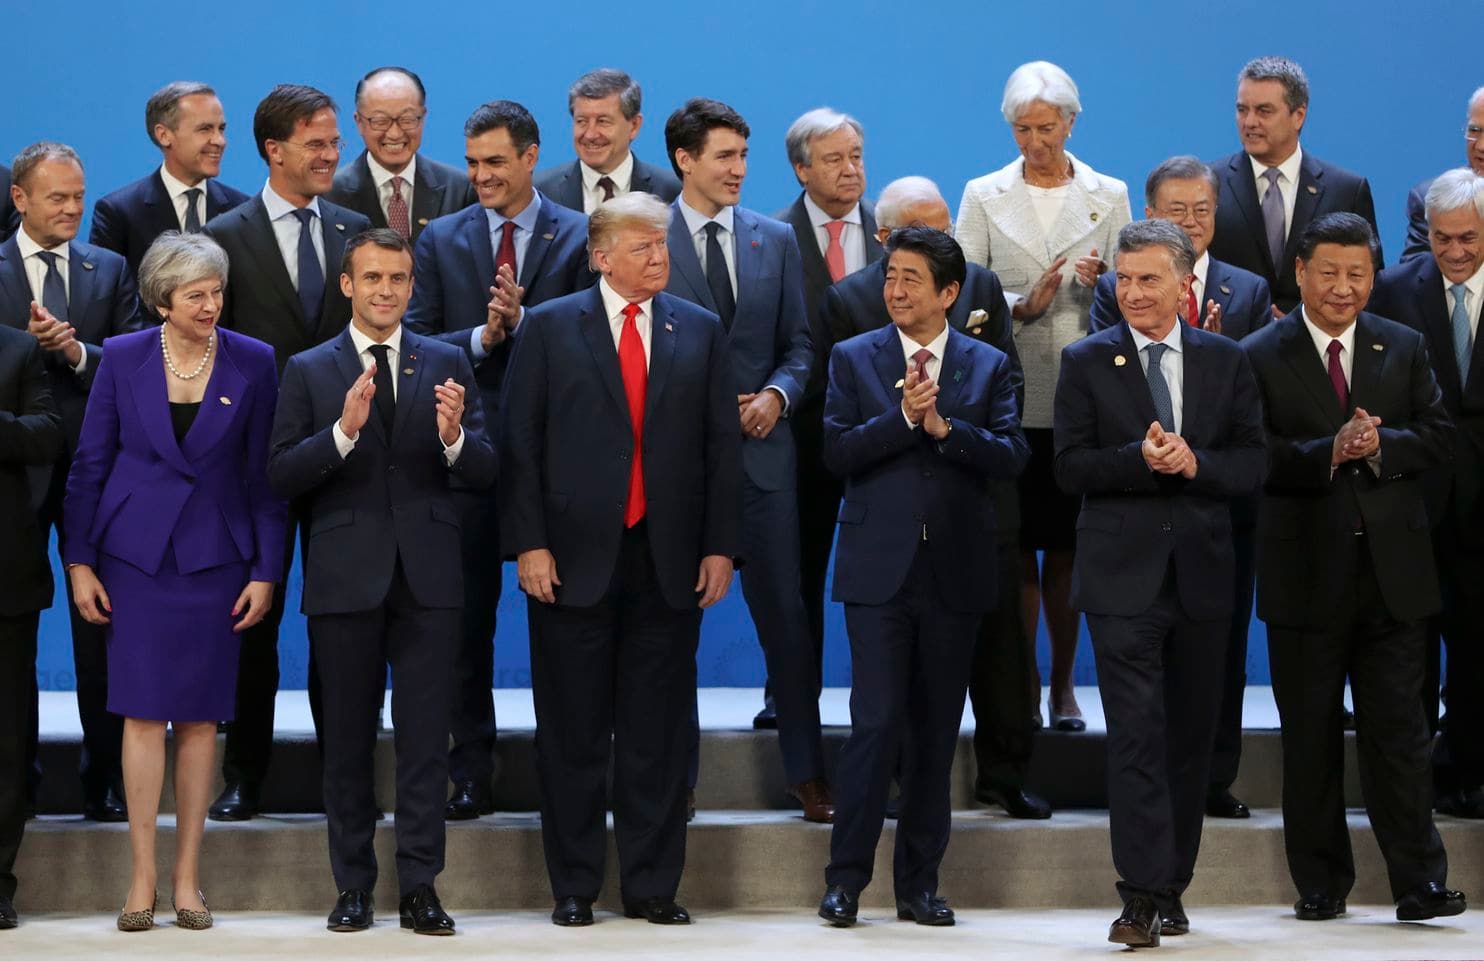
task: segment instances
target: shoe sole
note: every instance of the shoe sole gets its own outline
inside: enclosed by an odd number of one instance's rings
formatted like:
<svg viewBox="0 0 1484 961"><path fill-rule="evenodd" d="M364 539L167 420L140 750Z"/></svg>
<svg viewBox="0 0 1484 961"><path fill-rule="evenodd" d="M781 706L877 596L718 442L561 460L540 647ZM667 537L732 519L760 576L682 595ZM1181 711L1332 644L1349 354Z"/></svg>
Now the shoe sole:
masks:
<svg viewBox="0 0 1484 961"><path fill-rule="evenodd" d="M853 917L845 918L839 917L820 911L817 915L827 922L833 927L840 928L853 927L856 923L857 919Z"/></svg>
<svg viewBox="0 0 1484 961"><path fill-rule="evenodd" d="M414 924L410 919L400 919L400 926L402 929L413 930L415 934L431 936L451 936L455 933L455 929L449 928L417 929Z"/></svg>
<svg viewBox="0 0 1484 961"><path fill-rule="evenodd" d="M557 926L568 927L581 927L593 925L595 921L591 918L577 919L559 919L553 918L552 923Z"/></svg>
<svg viewBox="0 0 1484 961"><path fill-rule="evenodd" d="M1109 933L1107 940L1111 943L1120 944L1131 948L1150 947L1158 947L1160 943L1160 933L1155 933L1146 938L1141 938L1135 930L1114 930Z"/></svg>
<svg viewBox="0 0 1484 961"><path fill-rule="evenodd" d="M1429 920L1440 917L1450 917L1459 915L1465 912L1467 908L1466 903L1446 904L1442 909L1434 912L1410 911L1404 912L1399 908L1396 913L1398 921L1412 922Z"/></svg>
<svg viewBox="0 0 1484 961"><path fill-rule="evenodd" d="M900 921L912 921L917 924L925 926L954 926L956 922L955 918L951 917L941 919L919 920L910 912L902 912L898 911L897 918Z"/></svg>
<svg viewBox="0 0 1484 961"><path fill-rule="evenodd" d="M345 924L327 924L327 930L334 932L345 933L350 933L368 930L371 926L370 921L366 925L360 926Z"/></svg>

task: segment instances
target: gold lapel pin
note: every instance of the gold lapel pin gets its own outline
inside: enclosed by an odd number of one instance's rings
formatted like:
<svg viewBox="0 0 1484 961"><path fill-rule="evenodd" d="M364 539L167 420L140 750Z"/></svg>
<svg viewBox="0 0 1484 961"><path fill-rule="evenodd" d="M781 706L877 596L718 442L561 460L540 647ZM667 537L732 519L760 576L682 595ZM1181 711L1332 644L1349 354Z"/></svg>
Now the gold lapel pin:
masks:
<svg viewBox="0 0 1484 961"><path fill-rule="evenodd" d="M1223 294L1231 295L1231 288L1225 285L1221 285L1220 289Z"/></svg>
<svg viewBox="0 0 1484 961"><path fill-rule="evenodd" d="M405 375L411 375L414 373L414 369L410 367L404 367L402 373Z"/></svg>
<svg viewBox="0 0 1484 961"><path fill-rule="evenodd" d="M554 233L547 233L543 235L543 239L549 241L554 239Z"/></svg>
<svg viewBox="0 0 1484 961"><path fill-rule="evenodd" d="M230 398L226 396L220 396L219 399L220 404L227 406L231 406L232 402Z"/></svg>
<svg viewBox="0 0 1484 961"><path fill-rule="evenodd" d="M1121 355L1115 355L1114 360L1114 365L1118 367L1124 366L1127 362L1125 356Z"/></svg>
<svg viewBox="0 0 1484 961"><path fill-rule="evenodd" d="M905 381L904 379L899 379L894 386L895 388L900 389L904 387Z"/></svg>
<svg viewBox="0 0 1484 961"><path fill-rule="evenodd" d="M1312 185L1308 185L1307 190L1311 195L1319 192L1316 186Z"/></svg>
<svg viewBox="0 0 1484 961"><path fill-rule="evenodd" d="M1099 218L1098 212L1090 212L1090 221L1096 222Z"/></svg>
<svg viewBox="0 0 1484 961"><path fill-rule="evenodd" d="M1383 345L1378 343L1374 343L1370 346L1373 350L1379 352L1384 350Z"/></svg>
<svg viewBox="0 0 1484 961"><path fill-rule="evenodd" d="M418 222L420 226L425 226L429 223L428 218L419 218Z"/></svg>

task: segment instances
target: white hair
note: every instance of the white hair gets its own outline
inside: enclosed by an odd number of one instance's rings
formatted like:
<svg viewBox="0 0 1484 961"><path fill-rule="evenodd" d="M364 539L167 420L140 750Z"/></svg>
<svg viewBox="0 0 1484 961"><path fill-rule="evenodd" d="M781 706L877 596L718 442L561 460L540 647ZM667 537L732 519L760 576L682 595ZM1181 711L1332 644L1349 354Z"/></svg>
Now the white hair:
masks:
<svg viewBox="0 0 1484 961"><path fill-rule="evenodd" d="M1484 218L1484 179L1467 166L1448 170L1434 179L1425 196L1426 214L1430 222L1436 215L1472 206L1480 216Z"/></svg>
<svg viewBox="0 0 1484 961"><path fill-rule="evenodd" d="M1012 73L1007 81L1002 102L1002 113L1007 123L1013 123L1033 102L1044 102L1058 109L1065 120L1082 112L1077 85L1063 69L1047 61L1033 61L1020 66Z"/></svg>
<svg viewBox="0 0 1484 961"><path fill-rule="evenodd" d="M791 166L810 166L812 162L812 142L849 125L864 142L864 130L860 122L850 115L844 114L827 107L822 107L808 111L796 119L785 134L785 144L788 158Z"/></svg>
<svg viewBox="0 0 1484 961"><path fill-rule="evenodd" d="M878 226L890 229L906 226L904 219L905 212L912 207L928 203L946 203L937 185L930 179L920 176L906 176L893 181L883 190L876 205L875 213Z"/></svg>

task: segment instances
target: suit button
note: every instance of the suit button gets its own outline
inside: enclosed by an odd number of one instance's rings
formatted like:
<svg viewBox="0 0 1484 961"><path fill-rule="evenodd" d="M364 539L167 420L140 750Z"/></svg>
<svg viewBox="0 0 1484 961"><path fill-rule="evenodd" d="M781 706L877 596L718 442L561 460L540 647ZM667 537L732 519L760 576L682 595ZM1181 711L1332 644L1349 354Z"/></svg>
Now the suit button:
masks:
<svg viewBox="0 0 1484 961"><path fill-rule="evenodd" d="M1162 532L1167 533L1171 533L1173 529L1171 522L1164 522L1161 526Z"/></svg>
<svg viewBox="0 0 1484 961"><path fill-rule="evenodd" d="M389 465L387 469L388 473L394 472L398 469L396 465Z"/></svg>
<svg viewBox="0 0 1484 961"><path fill-rule="evenodd" d="M924 514L920 513L916 513L912 516L914 521L920 523L925 523L926 518Z"/></svg>
<svg viewBox="0 0 1484 961"><path fill-rule="evenodd" d="M1357 476L1360 474L1360 470L1358 466L1352 465L1350 469L1353 476Z"/></svg>
<svg viewBox="0 0 1484 961"><path fill-rule="evenodd" d="M933 472L930 470L925 470L922 472L922 476L929 479L933 477Z"/></svg>

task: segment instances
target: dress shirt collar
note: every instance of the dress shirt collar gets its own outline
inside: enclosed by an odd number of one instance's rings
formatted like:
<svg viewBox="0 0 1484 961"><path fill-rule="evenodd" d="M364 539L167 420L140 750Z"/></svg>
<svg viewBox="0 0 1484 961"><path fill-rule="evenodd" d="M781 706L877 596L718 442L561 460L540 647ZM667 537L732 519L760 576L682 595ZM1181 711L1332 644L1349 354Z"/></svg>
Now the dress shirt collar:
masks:
<svg viewBox="0 0 1484 961"><path fill-rule="evenodd" d="M633 153L629 150L619 165L609 174L603 174L579 160L579 166L583 183L584 191L590 194L598 190L598 182L603 176L607 176L614 183L616 195L629 192L631 188L634 163Z"/></svg>
<svg viewBox="0 0 1484 961"><path fill-rule="evenodd" d="M817 229L823 227L836 219L859 226L862 222L859 202L847 214L839 218L834 218L817 205L805 191L804 195L804 204L812 226Z"/></svg>
<svg viewBox="0 0 1484 961"><path fill-rule="evenodd" d="M608 284L607 277L602 277L599 282L599 288L607 318L611 325L616 319L621 319L623 311L630 301L619 294ZM652 317L653 297L638 302L640 309L640 315L635 322Z"/></svg>
<svg viewBox="0 0 1484 961"><path fill-rule="evenodd" d="M1290 185L1297 186L1303 156L1301 146L1296 145L1293 153L1285 160L1276 166L1282 175L1283 180ZM1255 159L1249 154L1249 160L1251 164L1254 176L1259 181L1264 180L1264 172L1268 169L1267 165Z"/></svg>
<svg viewBox="0 0 1484 961"><path fill-rule="evenodd" d="M542 196L539 191L533 188L533 196L531 202L518 214L513 218L507 218L500 214L492 208L484 208L488 221L491 234L499 232L504 223L510 220L514 222L518 228L530 234L534 233L537 220L543 200Z"/></svg>
<svg viewBox="0 0 1484 961"><path fill-rule="evenodd" d="M280 195L272 188L271 183L266 183L261 196L270 221L276 221L292 215L293 211L299 209ZM321 219L321 214L318 204L318 197L313 197L306 206L314 215L316 219Z"/></svg>
<svg viewBox="0 0 1484 961"><path fill-rule="evenodd" d="M715 217L708 217L692 208L682 196L676 200L687 226L688 233L694 236L701 234L706 224L714 220L729 234L734 234L734 207L730 206L723 207Z"/></svg>
<svg viewBox="0 0 1484 961"><path fill-rule="evenodd" d="M1136 349L1141 355L1145 348L1156 343L1162 343L1175 353L1182 353L1182 322L1177 317L1170 331L1162 341L1156 341L1130 325L1129 329Z"/></svg>
<svg viewBox="0 0 1484 961"><path fill-rule="evenodd" d="M925 347L932 355L932 360L940 362L943 360L950 329L945 317L945 327L932 341L925 345L919 343L907 335L898 326L897 331L906 361L910 365L912 356L920 349Z"/></svg>
<svg viewBox="0 0 1484 961"><path fill-rule="evenodd" d="M16 231L15 236L20 256L24 259L44 251L59 254L62 268L70 261L69 242L65 242L50 248L44 248L29 235L23 227Z"/></svg>
<svg viewBox="0 0 1484 961"><path fill-rule="evenodd" d="M1205 252L1199 257L1193 266L1192 271L1201 287L1203 293L1208 285L1210 259L1209 252Z"/></svg>
<svg viewBox="0 0 1484 961"><path fill-rule="evenodd" d="M388 182L394 177L402 177L404 181L404 187L410 189L415 181L416 154L415 154L401 173L394 174L381 165L369 151L366 152L366 160L369 171L379 194L389 191Z"/></svg>
<svg viewBox="0 0 1484 961"><path fill-rule="evenodd" d="M176 178L169 172L167 167L163 163L159 169L159 175L169 197L174 201L191 189L201 190L204 196L208 179L204 178L201 182L193 186L185 183Z"/></svg>
<svg viewBox="0 0 1484 961"><path fill-rule="evenodd" d="M1333 340L1337 340L1341 342L1344 358L1353 358L1356 323L1352 322L1339 336L1333 337L1308 320L1306 307L1300 305L1300 315L1321 358L1327 363L1329 343Z"/></svg>
<svg viewBox="0 0 1484 961"><path fill-rule="evenodd" d="M1464 283L1469 296L1468 305L1470 312L1477 316L1481 298L1481 292L1484 292L1484 264L1468 279ZM1441 280L1446 294L1451 292L1453 283L1440 273Z"/></svg>
<svg viewBox="0 0 1484 961"><path fill-rule="evenodd" d="M376 346L377 342L373 340L359 329L352 323L348 329L358 357L365 354L372 346ZM387 339L381 343L389 347L392 362L394 365L401 352L402 326L400 322Z"/></svg>

